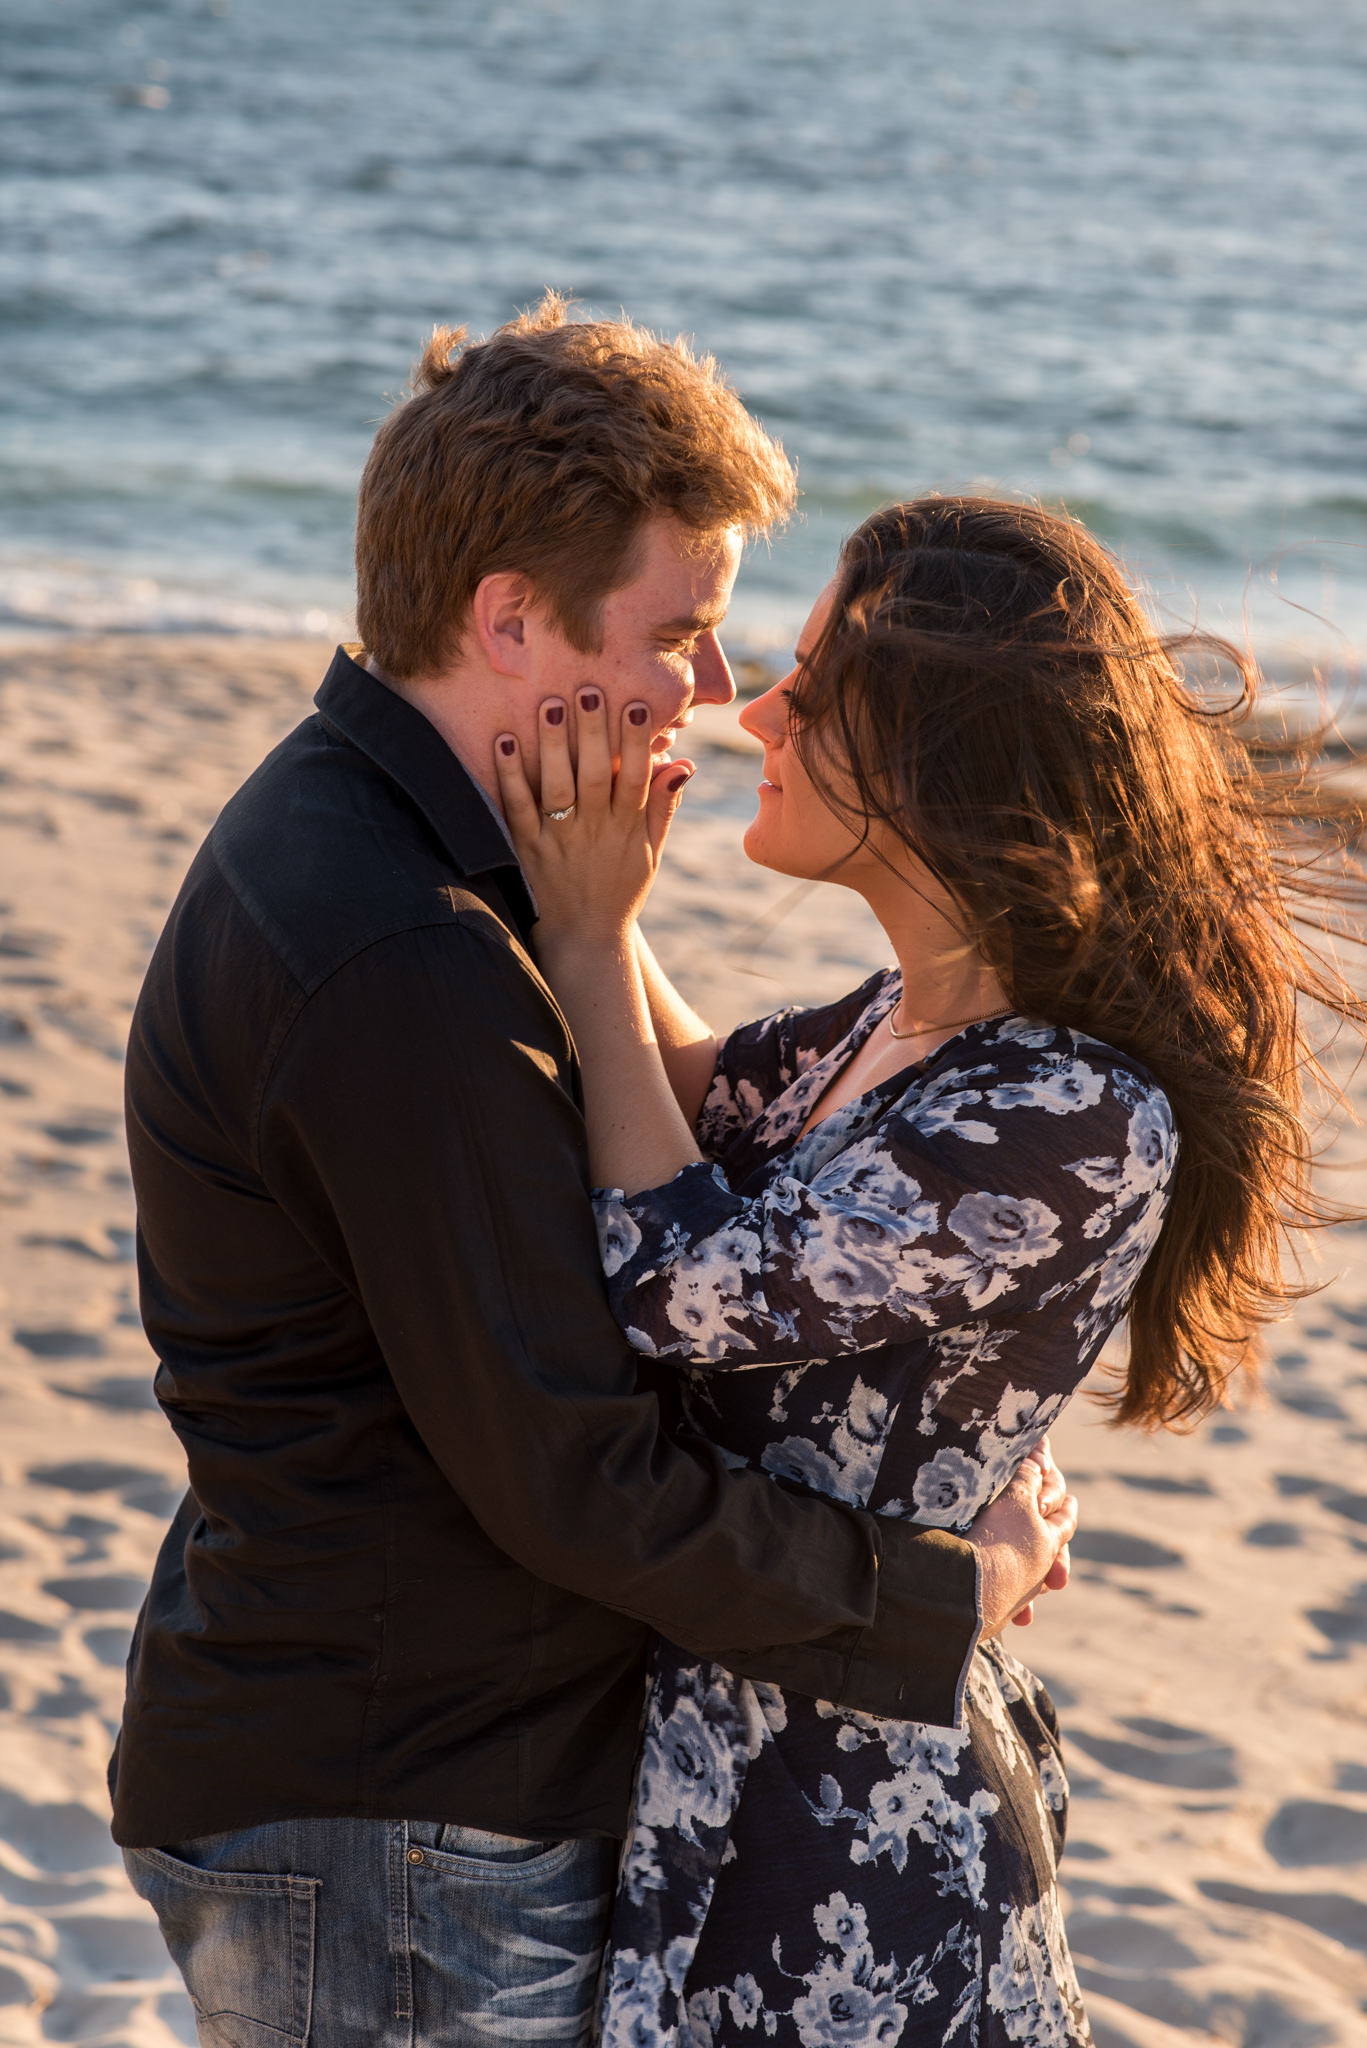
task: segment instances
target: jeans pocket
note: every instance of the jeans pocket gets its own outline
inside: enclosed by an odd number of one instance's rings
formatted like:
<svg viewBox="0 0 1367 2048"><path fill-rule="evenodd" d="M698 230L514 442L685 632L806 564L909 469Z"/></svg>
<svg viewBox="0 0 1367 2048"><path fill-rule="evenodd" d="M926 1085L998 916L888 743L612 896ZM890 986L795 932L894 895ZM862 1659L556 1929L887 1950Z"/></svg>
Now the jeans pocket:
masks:
<svg viewBox="0 0 1367 2048"><path fill-rule="evenodd" d="M186 1982L205 2048L304 2048L309 2031L313 1984L316 1901L322 1881L308 1877L200 1869L161 1849L125 1849L124 1860L133 1888L154 1909L170 1954Z"/></svg>
<svg viewBox="0 0 1367 2048"><path fill-rule="evenodd" d="M575 1842L522 1838L464 1825L409 1822L407 1829L410 1863L424 1863L448 1874L477 1879L484 1874L515 1880L540 1876L568 1861L576 1846Z"/></svg>

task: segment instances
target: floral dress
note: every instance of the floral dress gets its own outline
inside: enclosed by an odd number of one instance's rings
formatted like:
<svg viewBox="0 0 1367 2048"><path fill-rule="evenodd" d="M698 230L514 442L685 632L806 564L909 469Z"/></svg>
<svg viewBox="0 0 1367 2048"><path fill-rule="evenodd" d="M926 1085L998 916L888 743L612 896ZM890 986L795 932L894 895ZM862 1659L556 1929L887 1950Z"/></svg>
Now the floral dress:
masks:
<svg viewBox="0 0 1367 2048"><path fill-rule="evenodd" d="M1141 1066L1084 1034L1012 1016L973 1026L799 1135L819 1096L901 995L891 970L826 1009L781 1012L727 1039L698 1126L706 1158L657 1190L595 1197L614 1313L639 1352L678 1363L687 1418L728 1458L884 1514L960 1531L995 1497L1059 1413L1120 1316L1160 1227L1177 1145L1167 1099ZM991 1642L970 1657L953 1728L886 1720L749 1680L665 1643L652 1675L635 1803L605 1961L600 2026L606 2048L749 2048L766 2039L808 2048L1073 2047L1090 2042L1054 1889L1067 1798L1053 1705L1036 1679Z"/></svg>

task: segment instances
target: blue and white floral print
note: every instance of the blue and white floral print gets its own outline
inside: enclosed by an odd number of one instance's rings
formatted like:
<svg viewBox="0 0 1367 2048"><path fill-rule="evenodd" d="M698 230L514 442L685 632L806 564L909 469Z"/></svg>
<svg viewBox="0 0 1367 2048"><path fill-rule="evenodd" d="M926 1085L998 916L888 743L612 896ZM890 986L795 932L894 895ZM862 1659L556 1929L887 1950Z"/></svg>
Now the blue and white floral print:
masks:
<svg viewBox="0 0 1367 2048"><path fill-rule="evenodd" d="M660 1189L595 1198L614 1313L638 1349L678 1364L688 1417L728 1458L882 1513L961 1531L1000 1490L1054 1420L1123 1312L1161 1226L1177 1145L1168 1103L1152 1078L1120 1053L1077 1032L1011 1016L971 1028L801 1135L820 1094L901 994L890 972L825 1010L783 1012L728 1038L698 1128L708 1158ZM951 1730L887 1721L753 1683L663 1644L652 1679L636 1800L605 1968L601 2035L610 2048L718 2048L765 2039L808 2048L1078 2048L1089 2040L1053 1884L1067 1800L1053 1707L1037 1681L993 1643L979 1648L966 1673L962 1722Z"/></svg>

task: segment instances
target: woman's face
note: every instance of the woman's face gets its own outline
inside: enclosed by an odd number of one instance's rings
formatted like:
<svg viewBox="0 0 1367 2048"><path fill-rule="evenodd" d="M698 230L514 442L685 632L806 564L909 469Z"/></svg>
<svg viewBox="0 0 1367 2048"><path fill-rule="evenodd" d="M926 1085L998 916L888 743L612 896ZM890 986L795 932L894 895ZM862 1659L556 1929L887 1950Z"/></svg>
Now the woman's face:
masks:
<svg viewBox="0 0 1367 2048"><path fill-rule="evenodd" d="M764 778L759 785L759 810L744 836L744 850L755 863L794 877L831 879L858 885L852 868L871 859L857 832L831 809L804 768L789 738L789 702L801 663L808 657L825 629L837 587L833 579L818 598L798 639L795 667L767 692L746 704L740 715L741 726L764 743Z"/></svg>

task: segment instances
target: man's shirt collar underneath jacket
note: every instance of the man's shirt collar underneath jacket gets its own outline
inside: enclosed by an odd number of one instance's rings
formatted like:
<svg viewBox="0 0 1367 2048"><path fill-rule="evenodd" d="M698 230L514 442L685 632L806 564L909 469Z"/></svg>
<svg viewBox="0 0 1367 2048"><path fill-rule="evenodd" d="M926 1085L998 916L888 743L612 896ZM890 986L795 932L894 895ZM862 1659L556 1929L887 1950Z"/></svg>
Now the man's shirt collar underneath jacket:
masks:
<svg viewBox="0 0 1367 2048"><path fill-rule="evenodd" d="M534 902L503 824L488 797L428 718L339 648L313 701L326 725L365 754L402 789L427 820L459 872L467 878L488 875L494 878L525 940L536 917Z"/></svg>

